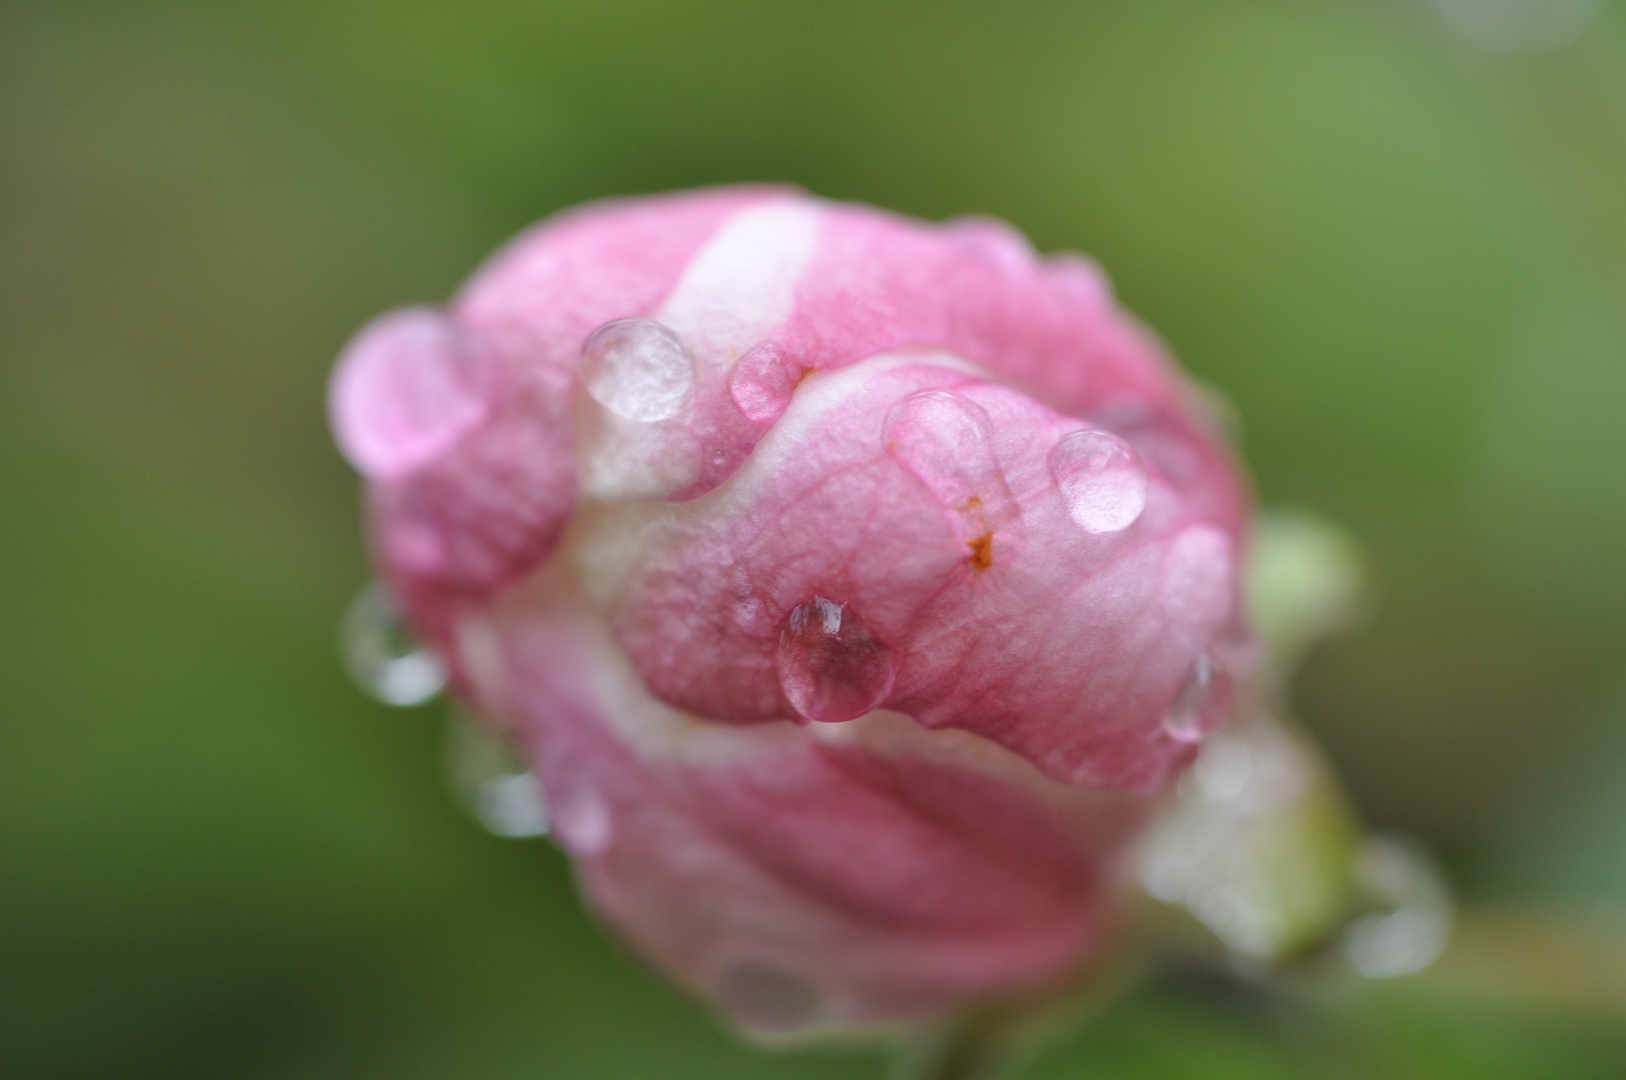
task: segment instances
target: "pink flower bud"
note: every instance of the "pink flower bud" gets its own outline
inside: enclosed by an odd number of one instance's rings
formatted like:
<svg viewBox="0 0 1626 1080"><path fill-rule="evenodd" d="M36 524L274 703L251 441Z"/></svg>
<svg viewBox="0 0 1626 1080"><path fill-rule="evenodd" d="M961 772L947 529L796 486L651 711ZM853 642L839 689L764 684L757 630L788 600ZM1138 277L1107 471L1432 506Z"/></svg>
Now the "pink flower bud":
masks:
<svg viewBox="0 0 1626 1080"><path fill-rule="evenodd" d="M367 480L376 555L395 593L447 661L459 690L528 749L544 782L558 838L575 857L591 903L637 947L749 1028L768 1031L909 1019L1066 976L1098 949L1123 880L1122 858L1161 788L1229 709L1228 671L1244 659L1235 574L1248 494L1193 392L1148 334L1117 309L1099 272L1075 256L1040 261L1010 228L981 219L936 226L780 189L734 188L592 205L546 222L499 253L443 314L415 309L379 319L349 346L334 377L331 410L341 446Z"/></svg>

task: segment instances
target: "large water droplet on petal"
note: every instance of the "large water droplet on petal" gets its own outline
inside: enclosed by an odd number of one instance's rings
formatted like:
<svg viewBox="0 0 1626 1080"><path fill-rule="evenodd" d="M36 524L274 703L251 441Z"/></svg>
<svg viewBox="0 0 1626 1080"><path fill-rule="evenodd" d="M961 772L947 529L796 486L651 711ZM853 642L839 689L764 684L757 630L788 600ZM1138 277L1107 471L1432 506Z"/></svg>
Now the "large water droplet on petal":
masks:
<svg viewBox="0 0 1626 1080"><path fill-rule="evenodd" d="M796 711L807 720L832 723L850 720L878 708L891 691L896 672L896 656L890 648L871 633L861 620L844 605L817 596L795 607L783 627L776 654L776 670L781 687Z"/></svg>
<svg viewBox="0 0 1626 1080"><path fill-rule="evenodd" d="M550 772L550 786L552 821L555 833L564 846L575 855L588 857L600 854L609 848L614 838L614 822L610 807L592 780L580 771L580 765L564 769L556 781Z"/></svg>
<svg viewBox="0 0 1626 1080"><path fill-rule="evenodd" d="M1137 452L1121 438L1103 430L1080 430L1067 435L1050 451L1049 464L1053 477L1066 502L1071 518L1089 533L1109 533L1125 529L1139 518L1147 500L1148 476Z"/></svg>
<svg viewBox="0 0 1626 1080"><path fill-rule="evenodd" d="M982 536L1015 519L1018 511L992 447L992 422L984 408L962 395L946 390L925 390L910 395L890 408L883 427L883 438L890 454L924 483L946 505L959 512L970 536Z"/></svg>
<svg viewBox="0 0 1626 1080"><path fill-rule="evenodd" d="M770 422L778 418L787 407L804 372L800 366L775 345L765 344L750 349L735 363L729 374L729 391L732 399L746 417L755 422Z"/></svg>
<svg viewBox="0 0 1626 1080"><path fill-rule="evenodd" d="M446 669L434 652L417 641L398 606L386 588L375 582L364 588L348 608L342 624L341 641L344 660L351 675L362 688L381 701L395 706L411 706L421 704L438 694L446 681Z"/></svg>
<svg viewBox="0 0 1626 1080"><path fill-rule="evenodd" d="M818 1010L818 993L812 985L798 976L771 966L750 962L741 962L725 968L717 982L716 997L723 1009L744 1026L766 1032L788 1032L805 1026L815 1018Z"/></svg>
<svg viewBox="0 0 1626 1080"><path fill-rule="evenodd" d="M595 401L615 414L628 419L649 422L675 417L694 387L695 377L693 364L681 341L670 329L649 320L630 318L611 321L595 329L584 345L580 368L586 388Z"/></svg>
<svg viewBox="0 0 1626 1080"><path fill-rule="evenodd" d="M473 816L493 835L514 838L544 836L549 830L548 810L543 786L513 746L476 719L455 710L448 728L446 763L452 786Z"/></svg>
<svg viewBox="0 0 1626 1080"><path fill-rule="evenodd" d="M1181 742L1196 742L1221 725L1229 713L1231 698L1229 676L1219 661L1207 653L1202 653L1194 661L1173 703L1165 716L1163 727L1168 735Z"/></svg>

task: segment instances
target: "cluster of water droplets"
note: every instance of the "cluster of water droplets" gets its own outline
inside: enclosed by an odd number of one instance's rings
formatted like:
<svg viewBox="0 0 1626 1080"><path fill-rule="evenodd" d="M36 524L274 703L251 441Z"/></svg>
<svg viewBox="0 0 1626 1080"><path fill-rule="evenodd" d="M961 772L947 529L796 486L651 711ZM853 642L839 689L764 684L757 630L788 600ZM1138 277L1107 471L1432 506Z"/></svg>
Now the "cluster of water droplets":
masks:
<svg viewBox="0 0 1626 1080"><path fill-rule="evenodd" d="M776 650L775 663L779 683L797 713L810 721L841 722L856 718L880 706L892 690L898 660L894 651L874 635L858 616L844 604L816 596L796 606L785 621Z"/></svg>
<svg viewBox="0 0 1626 1080"><path fill-rule="evenodd" d="M436 653L416 639L405 617L388 589L376 581L364 588L352 602L342 621L341 648L346 667L359 686L372 696L391 706L412 706L422 704L439 694L446 682L446 669Z"/></svg>
<svg viewBox="0 0 1626 1080"><path fill-rule="evenodd" d="M610 321L597 328L585 342L580 361L580 373L591 398L618 417L641 422L654 422L677 416L694 390L696 375L693 361L677 334L659 323L637 317Z"/></svg>
<svg viewBox="0 0 1626 1080"><path fill-rule="evenodd" d="M448 778L455 793L476 819L492 834L507 837L534 837L549 832L548 806L539 780L511 744L454 705L447 732L445 757ZM403 707L421 705L438 695L446 685L447 671L433 650L417 641L406 618L387 588L375 581L360 592L344 616L341 634L342 655L349 672L362 689L384 703Z"/></svg>

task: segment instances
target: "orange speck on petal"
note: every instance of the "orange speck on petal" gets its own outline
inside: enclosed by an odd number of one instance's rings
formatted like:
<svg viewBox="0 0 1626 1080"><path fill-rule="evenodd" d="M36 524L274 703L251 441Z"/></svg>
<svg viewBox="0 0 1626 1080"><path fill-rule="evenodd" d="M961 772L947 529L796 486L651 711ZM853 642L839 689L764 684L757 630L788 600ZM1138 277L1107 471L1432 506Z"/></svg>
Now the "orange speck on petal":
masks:
<svg viewBox="0 0 1626 1080"><path fill-rule="evenodd" d="M968 542L971 552L968 561L973 570L980 573L992 565L992 533L986 533Z"/></svg>

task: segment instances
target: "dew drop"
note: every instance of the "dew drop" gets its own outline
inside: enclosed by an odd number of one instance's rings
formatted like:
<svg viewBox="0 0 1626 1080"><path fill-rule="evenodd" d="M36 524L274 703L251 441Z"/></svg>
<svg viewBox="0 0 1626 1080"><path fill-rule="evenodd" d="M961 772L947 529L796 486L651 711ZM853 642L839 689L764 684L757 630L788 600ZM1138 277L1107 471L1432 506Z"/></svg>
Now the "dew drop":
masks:
<svg viewBox="0 0 1626 1080"><path fill-rule="evenodd" d="M896 656L887 645L874 636L857 616L844 605L817 596L793 608L782 630L776 653L776 670L782 690L800 715L811 721L836 723L850 720L878 708L890 693L896 673Z"/></svg>
<svg viewBox="0 0 1626 1080"><path fill-rule="evenodd" d="M654 422L675 416L694 387L695 375L691 360L678 337L669 328L648 320L630 318L611 321L595 329L584 345L579 368L588 391L595 401L615 414L635 421Z"/></svg>
<svg viewBox="0 0 1626 1080"><path fill-rule="evenodd" d="M734 365L730 372L728 387L731 398L747 418L758 423L774 421L783 413L804 373L803 369L775 345L763 344L748 350Z"/></svg>
<svg viewBox="0 0 1626 1080"><path fill-rule="evenodd" d="M1164 731L1178 742L1195 743L1223 723L1230 709L1230 682L1224 667L1208 653L1202 653L1196 658L1163 722Z"/></svg>
<svg viewBox="0 0 1626 1080"><path fill-rule="evenodd" d="M1148 488L1147 474L1138 454L1126 441L1106 431L1087 429L1071 433L1056 444L1049 457L1050 469L1073 520L1085 531L1098 534L1123 530L1135 522L1145 507Z"/></svg>
<svg viewBox="0 0 1626 1080"><path fill-rule="evenodd" d="M817 990L801 977L774 967L744 961L724 970L717 984L716 995L719 1005L731 1016L746 1027L765 1032L782 1033L804 1027L816 1017L819 1002Z"/></svg>
<svg viewBox="0 0 1626 1080"><path fill-rule="evenodd" d="M960 513L971 537L993 531L1017 516L1017 508L992 447L992 422L985 409L962 395L946 390L925 390L912 394L890 408L882 429L888 452L932 491L942 502Z"/></svg>
<svg viewBox="0 0 1626 1080"><path fill-rule="evenodd" d="M511 838L527 838L545 835L549 829L548 807L542 785L512 745L475 718L455 710L448 729L446 762L448 775L454 789L471 814L493 835Z"/></svg>
<svg viewBox="0 0 1626 1080"><path fill-rule="evenodd" d="M341 639L343 657L350 674L364 690L382 702L397 706L414 706L433 698L443 687L447 678L444 666L434 652L417 641L393 597L382 584L375 582L363 589L349 607L342 622Z"/></svg>
<svg viewBox="0 0 1626 1080"><path fill-rule="evenodd" d="M579 856L594 856L607 851L614 839L614 822L609 806L595 785L576 766L567 770L559 783L553 784L551 807L553 829L565 848Z"/></svg>

